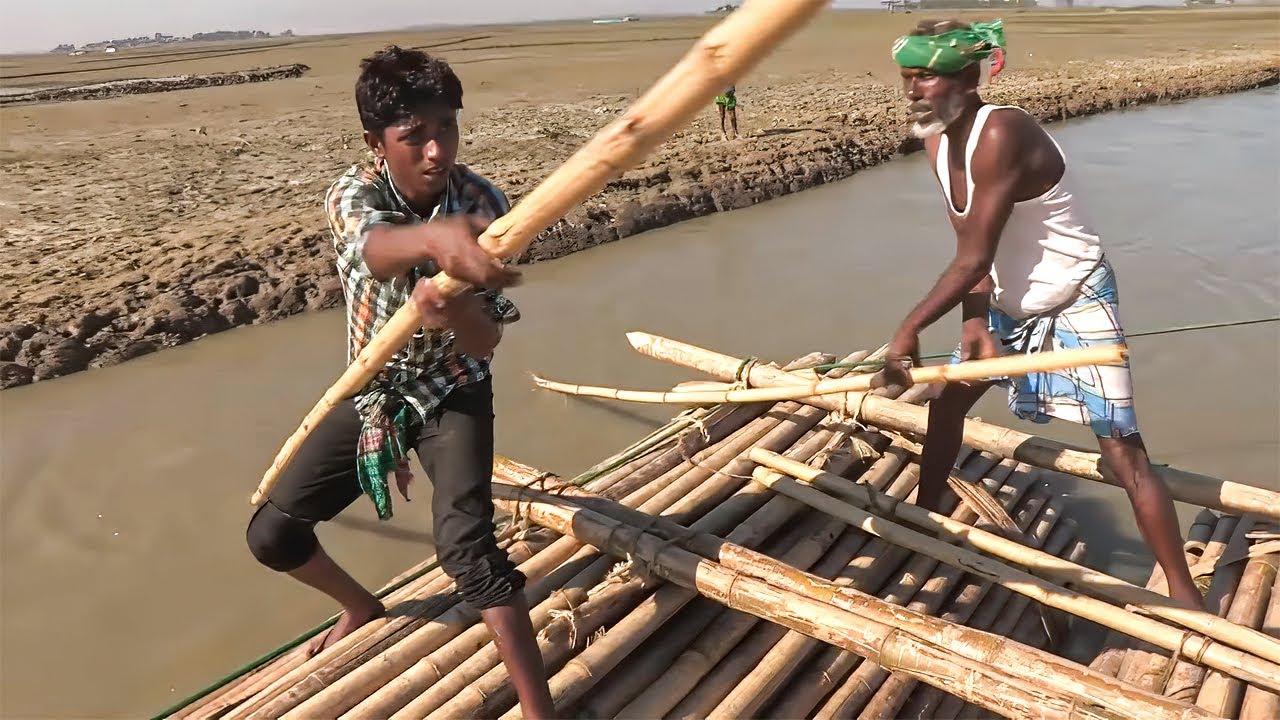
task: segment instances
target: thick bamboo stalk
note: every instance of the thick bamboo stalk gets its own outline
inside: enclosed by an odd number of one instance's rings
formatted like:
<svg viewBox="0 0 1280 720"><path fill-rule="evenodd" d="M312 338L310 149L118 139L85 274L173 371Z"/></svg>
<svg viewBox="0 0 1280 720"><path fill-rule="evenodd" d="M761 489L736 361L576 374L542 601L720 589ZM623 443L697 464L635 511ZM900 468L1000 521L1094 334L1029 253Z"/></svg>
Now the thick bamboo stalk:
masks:
<svg viewBox="0 0 1280 720"><path fill-rule="evenodd" d="M1249 559L1227 615L1227 620L1248 627L1260 627L1267 609L1265 604L1277 575L1277 557L1272 554ZM1227 676L1219 672L1210 672L1206 677L1200 693L1196 701L1199 706L1217 714L1230 717L1238 715L1246 687L1239 679ZM1265 687L1257 683L1251 683L1272 692L1280 692L1280 687ZM1280 669L1275 679L1280 686Z"/></svg>
<svg viewBox="0 0 1280 720"><path fill-rule="evenodd" d="M426 674L427 668L452 667L480 650L490 639L487 628L479 622L479 613L459 605L454 617L445 617L408 636L357 667L283 716L287 720L338 716L360 706L345 717L385 717L384 711L393 711L427 685L412 685L415 670ZM543 577L531 582L524 592L527 600L547 622L552 610L563 610L572 605L584 603L586 593L608 571L609 561L603 558L594 563L596 551L579 547L569 558Z"/></svg>
<svg viewBox="0 0 1280 720"><path fill-rule="evenodd" d="M249 717L269 704L280 714L324 685L333 672L413 625L429 622L434 615L446 612L457 599L451 579L442 573L422 578L383 600L391 612L363 626L278 678L226 715L226 720L240 720ZM506 550L514 563L523 563L535 554L534 539L509 544ZM397 606L413 601L418 598L426 599L431 604L412 612L397 612Z"/></svg>
<svg viewBox="0 0 1280 720"><path fill-rule="evenodd" d="M970 419L965 422L964 442L968 445L1031 465L1117 486L1118 482L1109 471L1104 472L1100 455L1006 428ZM1155 471L1167 484L1174 499L1235 514L1254 513L1262 517L1280 520L1280 492L1235 482L1219 480L1169 467L1156 466ZM725 379L732 379L743 360L691 345L645 333L631 332L626 337L637 351L654 358L691 368ZM868 394L861 399L860 419L876 426L906 433L924 434L927 429L928 409ZM753 386L796 385L796 378L763 365L753 365L747 377ZM802 398L805 403L833 410L845 410L839 398Z"/></svg>
<svg viewBox="0 0 1280 720"><path fill-rule="evenodd" d="M523 509L539 524L573 535L613 554L637 557L658 575L723 603L862 654L877 663L906 673L1003 714L1032 718L1061 717L1100 717L1189 718L1208 717L1202 710L1129 689L1067 661L934 618L920 615L867 596L846 590L726 542L720 549L720 556L738 566L755 568L753 575L699 557L657 536L609 519L590 510L570 508L561 500L523 489ZM1021 662L1011 663L1002 651L1021 656ZM760 580L754 573L768 575L771 581ZM950 641L929 641L925 635ZM981 661L967 656L977 652Z"/></svg>
<svg viewBox="0 0 1280 720"><path fill-rule="evenodd" d="M761 467L753 475L754 479L778 491L902 546L934 557L992 581L998 582L1047 606L1066 611L1110 628L1120 630L1239 678L1273 689L1280 689L1280 666L1244 652L1213 642L1204 636L1178 630L1162 623L1053 584L1036 576L974 552L924 535L840 501L816 489ZM784 458L752 454L775 465L804 472L802 468L792 468ZM942 526L941 517L929 519ZM976 538L978 534L970 532L969 537ZM988 534L993 539L1000 536Z"/></svg>
<svg viewBox="0 0 1280 720"><path fill-rule="evenodd" d="M750 457L758 463L801 480L830 495L834 495L861 508L876 510L890 517L895 517L931 532L947 542L964 543L995 556L1018 564L1041 576L1065 587L1123 604L1133 605L1137 612L1171 621L1218 641L1275 663L1280 663L1280 643L1257 631L1222 619L1211 613L1177 607L1165 596L1138 587L1111 576L1028 547L998 534L989 532L913 505L890 502L866 487L820 471L764 450L753 450Z"/></svg>
<svg viewBox="0 0 1280 720"><path fill-rule="evenodd" d="M749 676L722 701L708 717L715 718L751 717L779 690L794 671L800 667L809 656L820 648L820 643L804 634L793 630L759 663ZM881 596L888 602L905 606L913 598L937 566L937 561L930 557L917 555L908 565L900 580ZM954 517L963 520L972 520L975 516L970 507L958 506ZM851 586L852 577L846 576L832 581L837 586ZM1004 482L1002 478L986 482L989 489L997 489ZM883 590L878 583L874 586L855 587L855 589L871 592ZM1015 491L1009 495L1021 495Z"/></svg>
<svg viewBox="0 0 1280 720"><path fill-rule="evenodd" d="M685 667L690 663L690 654L700 641L735 644L746 629L735 634L736 622L756 623L755 617L726 611L720 606L704 600L695 602L672 622L694 622L695 632L665 631L669 642L656 643L640 657L633 657L607 677L603 687L597 689L581 708L593 717L615 717L620 711L631 717L659 717L672 707L710 667L704 667L695 674ZM786 456L820 462L827 471L842 474L859 463L851 454L832 454L823 452L842 423L829 421L787 451ZM736 502L747 509L773 504L788 517L802 509L801 505L767 492L752 482L719 507ZM733 528L718 528L705 521L692 524L691 529L716 535L724 534ZM889 442L883 435L867 433L869 441ZM704 651L691 655L694 662L709 655ZM649 705L655 697L662 705L660 709ZM681 686L678 693L671 683Z"/></svg>
<svg viewBox="0 0 1280 720"><path fill-rule="evenodd" d="M895 720L903 704L919 683L908 676L896 674L884 680L862 710L861 718L880 720ZM956 568L943 565L908 607L920 612L936 615L965 574ZM1027 541L1037 547L1045 541L1056 524L1058 513L1049 513L1041 523L1035 521L1042 516L1040 512L1048 498L1039 493L1018 509L1014 527L1020 532L1026 532ZM967 624L981 602L988 594L994 584L975 579L964 585L951 602L950 607L939 617L958 624ZM1006 501L1006 505L1012 507L1012 502Z"/></svg>
<svg viewBox="0 0 1280 720"><path fill-rule="evenodd" d="M727 403L773 402L848 393L865 393L875 388L873 375L859 375L851 378L807 381L802 384L774 387L715 390L640 391L558 382L535 376L534 381L539 388L573 395L651 404L707 405ZM1006 356L948 364L915 368L910 371L914 384L978 381L994 377L1019 376L1032 373L1089 366L1121 364L1128 355L1124 345L1108 345L1083 348Z"/></svg>
<svg viewBox="0 0 1280 720"><path fill-rule="evenodd" d="M1242 705L1239 720L1273 720L1280 717L1280 694L1268 691L1251 685L1245 693ZM1274 637L1280 638L1280 574L1273 582L1268 602L1269 606L1263 624L1263 631Z"/></svg>
<svg viewBox="0 0 1280 720"><path fill-rule="evenodd" d="M848 717L858 712L873 696L889 674L887 670L872 663L858 663L856 669L847 659L842 662L838 661L834 670L843 673L846 665L853 672L840 685L822 705L813 717L825 720L840 717ZM1023 519L1034 518L1048 498L1042 492L1031 495L1019 516ZM1015 492L1005 494L1014 498L1020 497L1027 483L1020 479L1021 486L1011 486ZM941 577L948 578L949 569L944 565ZM966 517L971 515L962 510L956 516ZM937 609L927 607L922 610L932 613ZM919 604L910 609L922 611Z"/></svg>
<svg viewBox="0 0 1280 720"><path fill-rule="evenodd" d="M677 715L691 714L703 719L742 678L726 668L715 681L708 674L733 650L745 668L755 665L757 658L734 649L748 640L743 639L759 622L756 617L726 610L708 625L689 648L674 661L669 669L622 710L623 717L662 717L678 705ZM814 571L819 576L832 575L849 565L849 558L857 554L869 538L866 534L855 530L845 535L836 543ZM887 488L908 459L908 454L900 451L887 453L865 472L861 480L874 487ZM894 558L878 552L868 555L869 562L896 568ZM916 485L900 484L889 491L904 499ZM692 698L686 703L680 701L691 693L704 677L711 686L697 689L702 697ZM855 577L865 583L872 575L870 569L864 568ZM715 686L723 689L722 693L713 696ZM799 504L777 496L794 507ZM891 569L880 571L886 575Z"/></svg>
<svg viewBox="0 0 1280 720"><path fill-rule="evenodd" d="M479 246L496 259L516 257L545 229L643 158L706 106L725 87L744 74L828 4L822 0L748 1L702 36L687 53L619 118L597 132L594 136L505 215L492 222L479 239ZM400 308L324 395L282 447L251 500L254 505L260 502L314 427L338 404L365 386L410 339L421 324L420 313L412 299ZM443 294L450 296L464 292L466 284L440 273L432 280Z"/></svg>

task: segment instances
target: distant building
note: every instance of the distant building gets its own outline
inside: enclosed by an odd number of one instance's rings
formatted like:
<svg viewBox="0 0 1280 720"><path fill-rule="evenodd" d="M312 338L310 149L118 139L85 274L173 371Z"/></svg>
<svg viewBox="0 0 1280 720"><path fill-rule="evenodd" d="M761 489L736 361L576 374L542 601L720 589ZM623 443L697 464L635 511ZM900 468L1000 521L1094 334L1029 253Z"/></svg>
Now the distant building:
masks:
<svg viewBox="0 0 1280 720"><path fill-rule="evenodd" d="M76 49L75 44L60 44L49 52L59 54L66 54L73 53Z"/></svg>

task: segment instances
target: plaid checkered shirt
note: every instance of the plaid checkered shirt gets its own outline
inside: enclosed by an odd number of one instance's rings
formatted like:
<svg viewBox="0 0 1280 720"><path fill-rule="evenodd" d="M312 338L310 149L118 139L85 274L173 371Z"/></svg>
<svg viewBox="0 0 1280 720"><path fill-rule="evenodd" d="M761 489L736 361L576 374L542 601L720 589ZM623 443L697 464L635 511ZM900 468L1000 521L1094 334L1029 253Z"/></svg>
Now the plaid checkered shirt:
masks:
<svg viewBox="0 0 1280 720"><path fill-rule="evenodd" d="M351 362L410 297L417 280L434 276L439 270L432 260L413 268L408 274L385 282L374 278L362 256L368 228L380 223L414 224L457 213L471 213L494 219L510 211L506 196L485 178L458 164L451 170L443 197L426 219L411 209L394 186L388 170L377 164L354 166L331 186L326 197L327 218L347 307L347 362ZM409 343L392 357L380 374L356 395L356 405L365 421L360 450L362 485L371 483L382 487L366 487L382 515L390 517L389 494L384 505L379 496L385 493L385 480L379 476L403 456L408 409L424 422L454 388L486 379L490 374L490 359L473 357L454 351L451 332L419 329ZM499 291L476 291L500 326L519 320L520 314L516 306Z"/></svg>

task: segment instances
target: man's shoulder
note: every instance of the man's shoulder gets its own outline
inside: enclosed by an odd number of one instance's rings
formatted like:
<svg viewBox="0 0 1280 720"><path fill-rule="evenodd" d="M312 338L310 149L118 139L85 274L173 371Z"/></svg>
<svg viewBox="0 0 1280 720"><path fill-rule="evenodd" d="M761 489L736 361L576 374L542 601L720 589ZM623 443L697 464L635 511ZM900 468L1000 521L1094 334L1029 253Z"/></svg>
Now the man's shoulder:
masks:
<svg viewBox="0 0 1280 720"><path fill-rule="evenodd" d="M454 181L465 211L472 212L481 212L496 217L506 214L510 209L509 201L505 193L492 181L464 164L458 163L454 165Z"/></svg>
<svg viewBox="0 0 1280 720"><path fill-rule="evenodd" d="M327 204L331 206L348 203L358 198L366 205L375 206L392 201L389 190L383 177L373 165L358 163L351 166L331 184L326 194Z"/></svg>

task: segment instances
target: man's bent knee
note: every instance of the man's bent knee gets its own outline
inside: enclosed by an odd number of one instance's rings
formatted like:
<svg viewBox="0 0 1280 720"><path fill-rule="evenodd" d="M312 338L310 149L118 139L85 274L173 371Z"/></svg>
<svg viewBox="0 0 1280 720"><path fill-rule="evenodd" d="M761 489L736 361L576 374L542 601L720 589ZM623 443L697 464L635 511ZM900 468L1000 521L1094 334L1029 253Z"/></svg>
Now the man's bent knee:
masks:
<svg viewBox="0 0 1280 720"><path fill-rule="evenodd" d="M271 569L282 572L290 572L305 564L314 554L318 545L312 523L294 518L281 511L268 501L255 512L246 530L246 541L254 557L262 564Z"/></svg>
<svg viewBox="0 0 1280 720"><path fill-rule="evenodd" d="M525 588L526 577L511 561L505 552L495 546L491 551L479 556L442 561L443 570L454 580L459 593L467 604L476 610L482 610L509 604L513 598Z"/></svg>

